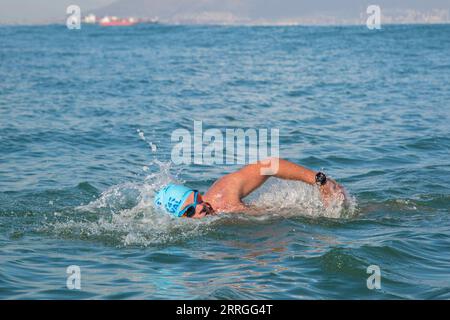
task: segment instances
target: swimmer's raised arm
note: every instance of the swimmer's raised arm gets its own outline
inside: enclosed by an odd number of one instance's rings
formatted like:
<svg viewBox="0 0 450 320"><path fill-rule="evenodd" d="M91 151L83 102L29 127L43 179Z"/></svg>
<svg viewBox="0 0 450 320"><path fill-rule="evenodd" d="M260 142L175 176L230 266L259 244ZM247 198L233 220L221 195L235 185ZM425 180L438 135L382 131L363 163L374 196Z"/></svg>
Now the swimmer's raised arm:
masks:
<svg viewBox="0 0 450 320"><path fill-rule="evenodd" d="M300 181L304 182L310 185L314 185L316 182L316 176L318 172L286 160L278 158L268 158L268 159L247 165L234 173L230 174L230 178L232 177L238 187L239 197L242 199L261 186L269 177L273 176L282 179ZM326 203L328 201L329 197L335 193L343 190L333 179L327 179L325 184L319 187L324 200Z"/></svg>
<svg viewBox="0 0 450 320"><path fill-rule="evenodd" d="M301 181L312 185L315 181L316 172L286 160L277 158L268 158L268 159L244 166L244 167L234 173L230 174L234 179L239 181L239 194L242 199L258 188L270 177L273 176L281 179ZM270 172L270 175L266 174Z"/></svg>

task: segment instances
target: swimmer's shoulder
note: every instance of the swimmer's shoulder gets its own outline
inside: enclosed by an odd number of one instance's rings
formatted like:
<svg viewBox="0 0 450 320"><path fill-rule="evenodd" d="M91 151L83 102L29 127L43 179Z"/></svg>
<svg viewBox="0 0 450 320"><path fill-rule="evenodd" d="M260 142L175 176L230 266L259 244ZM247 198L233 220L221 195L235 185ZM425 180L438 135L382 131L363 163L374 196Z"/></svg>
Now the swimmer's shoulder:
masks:
<svg viewBox="0 0 450 320"><path fill-rule="evenodd" d="M215 182L207 191L204 195L205 201L210 202L216 210L220 210L226 212L236 211L235 208L240 208L244 206L239 196L239 187L236 182L232 175L226 175Z"/></svg>
<svg viewBox="0 0 450 320"><path fill-rule="evenodd" d="M240 186L240 181L233 176L233 174L229 174L220 178L213 183L213 185L209 188L205 194L205 196L216 197L227 199L228 201L232 201L234 198L239 200Z"/></svg>

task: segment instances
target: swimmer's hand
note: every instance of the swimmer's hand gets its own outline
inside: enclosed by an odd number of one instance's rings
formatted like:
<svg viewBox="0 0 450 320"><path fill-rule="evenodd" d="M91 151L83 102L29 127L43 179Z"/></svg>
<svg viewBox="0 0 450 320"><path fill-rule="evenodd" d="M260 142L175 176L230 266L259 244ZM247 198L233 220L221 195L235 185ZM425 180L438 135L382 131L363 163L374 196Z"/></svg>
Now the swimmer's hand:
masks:
<svg viewBox="0 0 450 320"><path fill-rule="evenodd" d="M322 201L327 208L330 204L332 202L338 201L341 202L345 201L346 197L345 195L346 193L344 188L335 181L332 179L328 178L326 183L322 186L318 187L320 188L320 192L322 196Z"/></svg>

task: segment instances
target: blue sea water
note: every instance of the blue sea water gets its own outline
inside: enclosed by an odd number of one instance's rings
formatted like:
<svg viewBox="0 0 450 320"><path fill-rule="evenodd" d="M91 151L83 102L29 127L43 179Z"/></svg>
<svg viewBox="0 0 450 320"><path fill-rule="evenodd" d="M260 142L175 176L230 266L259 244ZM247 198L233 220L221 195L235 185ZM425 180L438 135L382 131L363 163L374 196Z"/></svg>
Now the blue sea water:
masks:
<svg viewBox="0 0 450 320"><path fill-rule="evenodd" d="M0 26L0 298L5 299L337 299L450 299L450 25L421 25L385 26L379 31L362 27L243 27L139 25L127 28L84 27L80 30L68 30L62 25L42 26ZM171 164L172 132L177 129L193 130L193 120L202 120L204 128L274 128L280 131L280 156L317 170L322 169L345 186L353 198L351 209L332 213L317 208L314 189L299 183L269 182L250 202L269 209L263 216L223 215L202 220L173 220L156 212L151 203L154 192L164 182L174 179L204 191L220 176L240 166L236 165L177 165ZM72 264L81 267L81 290L68 290L66 268ZM381 289L367 288L368 266L380 267Z"/></svg>

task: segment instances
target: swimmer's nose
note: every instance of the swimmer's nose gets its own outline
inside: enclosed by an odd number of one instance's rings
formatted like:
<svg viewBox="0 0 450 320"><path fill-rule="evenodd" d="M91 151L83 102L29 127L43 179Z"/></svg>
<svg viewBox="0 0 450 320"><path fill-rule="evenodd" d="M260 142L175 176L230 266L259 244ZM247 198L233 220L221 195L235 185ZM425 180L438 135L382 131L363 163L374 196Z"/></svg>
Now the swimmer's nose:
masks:
<svg viewBox="0 0 450 320"><path fill-rule="evenodd" d="M207 202L204 203L205 207L205 215L210 215L214 213L214 211L211 205Z"/></svg>

